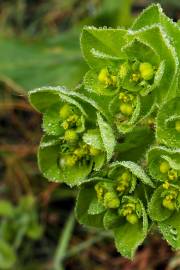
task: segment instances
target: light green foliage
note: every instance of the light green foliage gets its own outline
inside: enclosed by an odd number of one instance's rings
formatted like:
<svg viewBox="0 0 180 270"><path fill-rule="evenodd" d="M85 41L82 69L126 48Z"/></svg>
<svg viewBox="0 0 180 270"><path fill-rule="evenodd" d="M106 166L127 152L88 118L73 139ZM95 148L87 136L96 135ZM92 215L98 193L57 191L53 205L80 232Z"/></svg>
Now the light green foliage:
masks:
<svg viewBox="0 0 180 270"><path fill-rule="evenodd" d="M157 133L156 133L158 141L163 144L170 147L179 148L180 146L180 97L176 97L165 104L160 108L157 118Z"/></svg>
<svg viewBox="0 0 180 270"><path fill-rule="evenodd" d="M164 181L162 182L168 181L175 183L173 182L178 182L180 169L180 153L179 149L172 149L174 150L165 147L159 146L161 147L156 146L156 147L151 148L148 153L148 160L149 172L153 178L157 181Z"/></svg>
<svg viewBox="0 0 180 270"><path fill-rule="evenodd" d="M73 90L68 90L61 87L45 87L30 91L29 99L33 107L43 114L43 127L44 135L40 144L38 158L40 169L46 178L52 181L64 182L71 186L80 185L75 210L76 216L80 223L90 226L113 231L117 249L122 255L132 259L138 246L144 241L150 228L148 224L156 223L164 238L176 249L180 249L180 229L179 225L180 213L180 108L179 88L180 32L179 26L166 17L159 5L151 5L139 15L130 29L116 29L85 27L82 32L81 39L81 47L84 58L89 66L89 70L85 75L81 85Z"/></svg>
<svg viewBox="0 0 180 270"><path fill-rule="evenodd" d="M0 68L1 80L11 84L12 83L17 89L21 89L27 91L35 87L40 87L44 82L44 85L51 85L55 86L61 84L66 85L69 87L74 87L81 79L84 73L84 70L87 70L87 65L83 60L79 50L78 40L79 30L71 30L71 32L61 33L58 37L54 38L51 36L45 39L40 38L37 40L33 38L31 39L27 38L27 35L22 35L21 39L17 34L16 37L11 37L11 35L7 35L6 30L4 36L1 31L0 49L2 53L1 54L1 63ZM18 11L16 16L19 16ZM14 14L16 12L13 8Z"/></svg>
<svg viewBox="0 0 180 270"><path fill-rule="evenodd" d="M35 200L32 196L26 196L22 197L17 206L13 206L9 201L4 200L0 201L0 215L2 219L1 221L0 230L0 269L14 269L15 265L14 265L17 259L16 253L18 248L23 245L24 238L27 237L33 241L37 240L42 236L43 230L42 224L40 225L36 207Z"/></svg>
<svg viewBox="0 0 180 270"><path fill-rule="evenodd" d="M11 266L12 268L15 263L16 259L16 255L12 247L8 243L3 240L0 240L0 265L1 269L10 269Z"/></svg>

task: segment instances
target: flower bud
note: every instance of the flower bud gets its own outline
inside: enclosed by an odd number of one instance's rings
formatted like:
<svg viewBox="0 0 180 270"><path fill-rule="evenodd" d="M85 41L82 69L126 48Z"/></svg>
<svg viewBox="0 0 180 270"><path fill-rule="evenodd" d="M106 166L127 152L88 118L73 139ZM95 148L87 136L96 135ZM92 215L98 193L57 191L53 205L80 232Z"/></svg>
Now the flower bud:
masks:
<svg viewBox="0 0 180 270"><path fill-rule="evenodd" d="M128 116L132 115L133 111L133 108L131 104L127 104L123 103L120 105L120 110L123 114Z"/></svg>
<svg viewBox="0 0 180 270"><path fill-rule="evenodd" d="M126 182L128 182L131 178L131 173L129 171L125 171L121 176L122 180Z"/></svg>
<svg viewBox="0 0 180 270"><path fill-rule="evenodd" d="M91 146L89 149L90 155L95 156L97 156L100 152L100 150L95 148Z"/></svg>
<svg viewBox="0 0 180 270"><path fill-rule="evenodd" d="M104 203L105 207L110 208L118 208L120 204L120 201L116 193L114 192L106 192L104 198Z"/></svg>
<svg viewBox="0 0 180 270"><path fill-rule="evenodd" d="M145 80L151 80L153 78L154 72L153 67L150 63L144 62L146 63L141 63L139 68L141 75L141 77Z"/></svg>
<svg viewBox="0 0 180 270"><path fill-rule="evenodd" d="M65 120L62 124L62 126L66 131L69 127L69 123L66 121Z"/></svg>
<svg viewBox="0 0 180 270"><path fill-rule="evenodd" d="M75 149L74 153L78 158L82 158L84 155L85 154L83 149L82 148L78 148L76 149Z"/></svg>
<svg viewBox="0 0 180 270"><path fill-rule="evenodd" d="M124 171L117 179L117 185L116 190L121 193L128 189L129 187L130 182L131 178L131 173L128 171Z"/></svg>
<svg viewBox="0 0 180 270"><path fill-rule="evenodd" d="M103 68L102 70L101 68L100 74L99 72L98 79L99 81L107 86L110 84L109 73L107 68Z"/></svg>
<svg viewBox="0 0 180 270"><path fill-rule="evenodd" d="M78 136L76 132L74 130L70 129L71 130L66 130L64 137L64 138L67 142L72 143L76 142L78 140Z"/></svg>
<svg viewBox="0 0 180 270"><path fill-rule="evenodd" d="M124 92L120 92L119 97L120 100L124 103L130 103L134 101L135 97L134 95L128 93L128 94Z"/></svg>
<svg viewBox="0 0 180 270"><path fill-rule="evenodd" d="M162 161L159 168L161 173L165 174L166 172L167 174L170 168L170 166L168 162L167 161L163 161L163 163Z"/></svg>
<svg viewBox="0 0 180 270"><path fill-rule="evenodd" d="M171 168L168 172L168 176L169 180L176 180L178 176L178 172L176 170L172 169Z"/></svg>
<svg viewBox="0 0 180 270"><path fill-rule="evenodd" d="M111 75L110 79L111 77L111 84L114 86L116 86L117 82L117 76L113 75Z"/></svg>
<svg viewBox="0 0 180 270"><path fill-rule="evenodd" d="M136 224L138 222L138 218L136 214L130 214L126 216L126 220L130 223L132 224Z"/></svg>
<svg viewBox="0 0 180 270"><path fill-rule="evenodd" d="M173 189L171 189L166 192L166 194L163 199L162 204L164 207L170 210L175 210L176 206L176 202L178 195L178 191L172 188Z"/></svg>
<svg viewBox="0 0 180 270"><path fill-rule="evenodd" d="M66 104L60 108L59 115L62 120L64 120L68 118L72 113L72 107L68 104Z"/></svg>
<svg viewBox="0 0 180 270"><path fill-rule="evenodd" d="M138 82L140 78L140 74L138 73L133 73L132 76L132 81L137 82Z"/></svg>
<svg viewBox="0 0 180 270"><path fill-rule="evenodd" d="M77 157L74 155L70 155L72 156L68 155L65 159L65 165L68 167L72 167L76 164L77 160Z"/></svg>
<svg viewBox="0 0 180 270"><path fill-rule="evenodd" d="M176 206L175 201L170 200L172 199L166 198L169 196L166 196L163 200L163 201L162 203L164 207L172 211L175 210Z"/></svg>
<svg viewBox="0 0 180 270"><path fill-rule="evenodd" d="M169 189L170 185L168 181L167 180L164 184L163 182L163 188L165 189Z"/></svg>
<svg viewBox="0 0 180 270"><path fill-rule="evenodd" d="M60 159L59 164L61 168L65 168L66 166L68 167L72 167L76 164L77 160L76 156L74 155L64 155L66 156L62 156Z"/></svg>
<svg viewBox="0 0 180 270"><path fill-rule="evenodd" d="M106 194L107 190L104 185L104 184L99 182L99 184L98 182L95 186L95 189L97 196L99 202L103 203L105 192Z"/></svg>

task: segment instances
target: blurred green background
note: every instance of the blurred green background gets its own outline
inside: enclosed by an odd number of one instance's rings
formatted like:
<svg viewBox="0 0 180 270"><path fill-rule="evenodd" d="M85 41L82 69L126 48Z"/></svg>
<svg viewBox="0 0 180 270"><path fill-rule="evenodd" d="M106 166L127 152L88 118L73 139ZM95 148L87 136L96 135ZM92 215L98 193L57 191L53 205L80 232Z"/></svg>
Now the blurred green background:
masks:
<svg viewBox="0 0 180 270"><path fill-rule="evenodd" d="M64 85L70 88L75 87L80 81L88 68L80 53L79 36L83 25L107 26L114 27L120 26L129 27L141 10L152 2L157 2L161 3L167 15L171 17L176 21L180 18L180 0L147 1L143 0L36 0L0 0L0 7L0 270L10 269L25 270L147 270L157 270L161 269L170 270L180 269L180 254L173 252L158 234L150 237L146 241L139 249L133 262L121 257L116 251L110 234L80 226L76 223L73 213L73 208L77 190L67 188L66 185L47 182L41 175L37 167L36 158L37 147L41 136L41 116L33 110L27 101L26 95L29 89L47 85Z"/></svg>

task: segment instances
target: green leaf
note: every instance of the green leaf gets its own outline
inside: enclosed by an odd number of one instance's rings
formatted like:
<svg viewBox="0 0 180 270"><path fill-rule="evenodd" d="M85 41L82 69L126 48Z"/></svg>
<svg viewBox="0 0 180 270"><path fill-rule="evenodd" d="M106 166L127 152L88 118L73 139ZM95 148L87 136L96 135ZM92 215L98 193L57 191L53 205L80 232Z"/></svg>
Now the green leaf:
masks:
<svg viewBox="0 0 180 270"><path fill-rule="evenodd" d="M107 29L91 27L84 27L81 37L81 47L83 55L85 59L91 68L99 70L100 68L104 67L106 63L105 62L103 58L102 59L98 57L93 55L93 50L99 51L100 52L106 55L114 56L119 58L121 59L125 57L124 53L121 52L121 48L124 44L125 42L125 38L126 30L124 29Z"/></svg>
<svg viewBox="0 0 180 270"><path fill-rule="evenodd" d="M51 181L55 181L64 182L65 180L61 171L58 164L59 154L60 149L58 144L52 145L45 144L47 145L45 146L43 145L44 137L41 142L38 152L38 162L39 168L42 173L47 179ZM41 146L42 143L43 146Z"/></svg>
<svg viewBox="0 0 180 270"><path fill-rule="evenodd" d="M18 206L19 213L20 212L27 212L33 209L34 209L35 203L35 197L34 197L31 195L25 195L27 196L22 196L20 199Z"/></svg>
<svg viewBox="0 0 180 270"><path fill-rule="evenodd" d="M112 209L109 209L105 212L103 221L105 229L107 230L112 229L120 227L119 226L122 222L121 218L120 217L119 215L118 217L117 211Z"/></svg>
<svg viewBox="0 0 180 270"><path fill-rule="evenodd" d="M129 161L133 161L135 162L142 159L143 158L144 154L154 140L154 135L153 130L147 127L135 127L132 132L126 134L126 135L123 139L123 141L117 144L115 150L115 151L117 155L117 159L120 161L128 160ZM143 140L138 139L143 137Z"/></svg>
<svg viewBox="0 0 180 270"><path fill-rule="evenodd" d="M72 187L72 186L77 185L79 185L83 183L86 178L90 173L92 169L93 164L93 160L88 163L90 164L84 164L79 166L78 164L70 168L66 168L63 170L63 174L65 181L65 183Z"/></svg>
<svg viewBox="0 0 180 270"><path fill-rule="evenodd" d="M103 151L97 155L93 157L94 165L94 170L96 171L100 170L103 165L104 164L106 159L105 154L104 152L105 150L103 142L101 136L100 131L97 129L91 129L84 133L83 137L83 141L87 144L95 148L95 149L99 149L99 150Z"/></svg>
<svg viewBox="0 0 180 270"><path fill-rule="evenodd" d="M138 121L142 121L143 120L147 117L154 111L156 103L156 97L154 92L151 92L146 95L141 97L140 100L141 104L140 108L140 112Z"/></svg>
<svg viewBox="0 0 180 270"><path fill-rule="evenodd" d="M158 146L156 147L152 147L149 151L147 156L148 158L148 166L150 175L157 181L166 181L167 179L167 174L165 173L161 173L160 169L160 165L162 161L166 160L173 169L178 170L180 169L180 151L179 149L175 149L167 148L162 146Z"/></svg>
<svg viewBox="0 0 180 270"><path fill-rule="evenodd" d="M100 203L98 201L97 197L94 197L91 202L89 206L88 213L90 215L95 215L100 214L106 210L104 206Z"/></svg>
<svg viewBox="0 0 180 270"><path fill-rule="evenodd" d="M111 176L121 167L127 168L129 171L145 184L150 186L153 187L154 187L154 185L151 180L146 174L141 167L137 164L133 162L129 161L125 161L119 162L118 161L113 163L110 166L110 176Z"/></svg>
<svg viewBox="0 0 180 270"><path fill-rule="evenodd" d="M123 119L119 109L120 105L119 97L115 96L109 103L109 110L113 117L113 121L116 125L119 132L125 134L131 132L135 127L135 126L152 112L155 106L155 97L154 93L149 93L148 95L144 96L137 95L136 98L136 104L132 114L130 117Z"/></svg>
<svg viewBox="0 0 180 270"><path fill-rule="evenodd" d="M94 185L90 184L86 185L83 185L81 188L77 197L76 205L75 210L76 216L80 224L83 224L87 226L99 228L103 228L103 219L104 213L98 214L94 214L92 215L88 214L88 211L91 203L96 197L96 193L94 189Z"/></svg>
<svg viewBox="0 0 180 270"><path fill-rule="evenodd" d="M48 134L48 135L59 136L59 137L64 135L65 130L62 126L63 121L60 118L60 113L59 115L60 109L65 103L66 102L60 102L57 104L55 104L50 107L47 108L47 109L43 115L43 125L42 125L44 132ZM75 110L79 116L78 125L76 128L74 128L77 133L80 133L84 131L85 129L85 119L83 114L81 114L81 111L76 107L75 106Z"/></svg>
<svg viewBox="0 0 180 270"><path fill-rule="evenodd" d="M174 22L164 14L160 5L158 4L152 4L141 13L134 22L132 26L133 31L134 30L138 30L145 26L149 25L148 26L159 23L164 29L164 30L170 38L171 43L175 46L177 53L177 54L180 59L180 28L179 28L177 23Z"/></svg>
<svg viewBox="0 0 180 270"><path fill-rule="evenodd" d="M96 112L96 110L100 112L110 123L111 121L111 117L108 110L109 103L112 97L110 96L100 95L95 92L91 92L87 91L81 84L81 86L76 88L74 92L74 94L75 96L80 98L80 100L82 100L86 101L86 105L87 103L91 104L91 112L88 114L92 115L92 117L96 119L96 116L93 115L94 111ZM95 109L95 110L93 109L94 107Z"/></svg>
<svg viewBox="0 0 180 270"><path fill-rule="evenodd" d="M163 105L160 109L157 116L157 126L156 133L157 139L160 143L164 144L169 147L174 147L178 148L180 147L180 126L179 129L178 128L178 124L176 123L179 123L179 127L180 125L180 97L176 97Z"/></svg>
<svg viewBox="0 0 180 270"><path fill-rule="evenodd" d="M14 208L10 202L5 200L0 200L0 216L7 217L12 217L14 214Z"/></svg>
<svg viewBox="0 0 180 270"><path fill-rule="evenodd" d="M136 31L129 31L128 34L129 41L131 41L135 38L145 43L150 47L159 55L160 59L160 61L165 63L164 68L164 72L158 87L155 89L158 100L158 103L162 103L167 100L173 97L176 93L176 80L178 69L178 60L176 52L173 47L170 43L166 35L160 25L156 25L148 26Z"/></svg>
<svg viewBox="0 0 180 270"><path fill-rule="evenodd" d="M40 147L43 148L56 145L60 143L61 142L61 138L59 138L59 136L46 135L44 136L43 136L40 143Z"/></svg>
<svg viewBox="0 0 180 270"><path fill-rule="evenodd" d="M133 112L131 117L128 119L123 121L119 120L119 116L120 112L119 107L120 106L119 97L117 96L116 95L109 104L109 109L110 113L114 116L114 119L113 119L116 125L119 132L122 133L127 133L131 131L134 127L138 119L140 112L141 103L140 102L140 98L138 95L136 101L136 105Z"/></svg>
<svg viewBox="0 0 180 270"><path fill-rule="evenodd" d="M120 226L114 230L115 244L117 249L121 254L121 255L130 259L133 259L136 249L143 241L146 235L144 235L141 222L139 222L136 224L131 224L127 222L126 223Z"/></svg>
<svg viewBox="0 0 180 270"><path fill-rule="evenodd" d="M39 148L38 155L38 161L39 167L44 176L49 180L55 182L63 182L69 185L70 186L78 185L83 182L92 169L92 161L89 162L89 164L84 164L80 166L78 164L72 167L62 169L59 164L60 152L60 146L59 144L55 144L51 145L51 143L48 145L47 141L44 147L44 141L48 137L43 137L43 138Z"/></svg>
<svg viewBox="0 0 180 270"><path fill-rule="evenodd" d="M133 24L132 27L133 30L138 30L146 26L149 26L155 24L159 22L159 9L160 5L154 4L152 4L147 8L143 10L139 16L135 19Z"/></svg>
<svg viewBox="0 0 180 270"><path fill-rule="evenodd" d="M122 48L123 51L127 54L128 58L129 59L133 60L136 59L140 61L141 62L149 62L153 65L158 65L160 62L160 58L158 54L150 47L141 41L138 40L138 38L136 38L130 43L129 43Z"/></svg>
<svg viewBox="0 0 180 270"><path fill-rule="evenodd" d="M93 176L95 177L90 177L84 180L84 182L82 186L85 185L87 184L85 183L92 183L92 184L98 181L99 182L100 181L105 182L112 183L112 180L98 176Z"/></svg>
<svg viewBox="0 0 180 270"><path fill-rule="evenodd" d="M63 87L42 87L40 88L39 88L29 91L28 96L29 94L29 100L32 106L38 111L44 113L50 107L55 104L57 104L61 105L63 101L71 104L78 108L82 114L86 116L85 110L83 108L73 97L73 94L74 92L67 89Z"/></svg>
<svg viewBox="0 0 180 270"><path fill-rule="evenodd" d="M9 269L13 267L16 261L16 255L14 250L13 249L8 243L1 239L0 242L0 268L6 270L4 269Z"/></svg>
<svg viewBox="0 0 180 270"><path fill-rule="evenodd" d="M30 104L38 111L40 112L44 112L50 107L55 104L60 103L60 97L58 91L50 89L40 88L38 89L37 89L29 91L28 95Z"/></svg>
<svg viewBox="0 0 180 270"><path fill-rule="evenodd" d="M102 150L104 150L104 147L100 132L98 129L92 129L88 130L85 134L84 132L83 138L83 141L87 144L92 146L97 149Z"/></svg>
<svg viewBox="0 0 180 270"><path fill-rule="evenodd" d="M118 228L114 229L114 234L116 247L119 252L124 256L130 259L133 259L135 252L137 248L144 240L147 234L148 226L148 221L145 209L141 202L141 206L143 214L143 221L139 221L138 223L134 224L130 224L129 222L125 222L121 224L120 224Z"/></svg>
<svg viewBox="0 0 180 270"><path fill-rule="evenodd" d="M94 164L94 169L95 171L99 171L101 169L104 164L106 160L106 158L105 153L102 153L98 155L93 158Z"/></svg>
<svg viewBox="0 0 180 270"><path fill-rule="evenodd" d="M29 228L28 228L26 233L28 237L34 240L37 240L41 238L42 236L43 231L43 227L41 225L34 222L32 223L30 223Z"/></svg>
<svg viewBox="0 0 180 270"><path fill-rule="evenodd" d="M180 214L179 212L175 212L172 216L164 221L158 223L159 228L163 236L166 240L175 250L179 250L180 248Z"/></svg>
<svg viewBox="0 0 180 270"><path fill-rule="evenodd" d="M154 78L151 83L147 83L147 81L145 86L139 84L133 85L135 84L131 82L131 78L127 75L123 81L122 86L126 89L130 91L136 92L139 91L142 96L146 95L158 87L161 81L164 72L165 66L165 62L164 60L160 61L160 58L157 52L143 40L138 40L138 36L122 48L122 50L127 54L128 60L133 61L135 60L140 62L143 63L143 62L151 64L153 68L155 73Z"/></svg>
<svg viewBox="0 0 180 270"><path fill-rule="evenodd" d="M171 216L172 213L173 212L168 209L164 207L163 208L162 201L163 200L161 195L164 190L162 186L161 186L157 188L153 194L150 202L148 207L148 211L151 219L154 221L163 221L167 219Z"/></svg>
<svg viewBox="0 0 180 270"><path fill-rule="evenodd" d="M115 145L116 143L114 134L112 129L110 125L104 120L100 114L101 113L97 113L97 120L99 127L103 143L107 153L107 161L109 161L112 157L114 151Z"/></svg>
<svg viewBox="0 0 180 270"><path fill-rule="evenodd" d="M60 107L62 104L63 103L57 104L55 104L47 109L43 116L43 128L44 132L45 132L50 135L59 136L57 135L62 136L64 134L64 130L62 126L61 125L60 117L59 115Z"/></svg>
<svg viewBox="0 0 180 270"><path fill-rule="evenodd" d="M98 73L93 70L89 70L84 77L84 79L83 81L85 89L90 92L94 92L98 94L99 95L103 96L104 95L111 96L115 95L118 91L119 89L117 88L113 89L113 87L105 87L98 79Z"/></svg>

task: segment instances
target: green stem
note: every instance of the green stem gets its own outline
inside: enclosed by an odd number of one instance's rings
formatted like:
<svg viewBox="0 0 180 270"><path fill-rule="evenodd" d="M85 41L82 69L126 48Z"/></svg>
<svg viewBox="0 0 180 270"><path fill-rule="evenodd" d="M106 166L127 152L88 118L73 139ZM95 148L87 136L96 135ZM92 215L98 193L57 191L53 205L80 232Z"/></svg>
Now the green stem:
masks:
<svg viewBox="0 0 180 270"><path fill-rule="evenodd" d="M56 270L62 270L64 269L62 263L64 257L67 251L66 251L71 237L75 222L74 213L72 212L69 217L65 225L60 237L55 254L54 258L54 262L53 265L54 265L53 269Z"/></svg>
<svg viewBox="0 0 180 270"><path fill-rule="evenodd" d="M110 238L112 237L112 233L108 232L105 232L101 233L99 235L95 235L93 238L89 239L88 240L84 242L79 244L79 245L72 248L64 255L63 259L66 259L70 257L74 256L80 252L88 248L98 242L105 238Z"/></svg>

